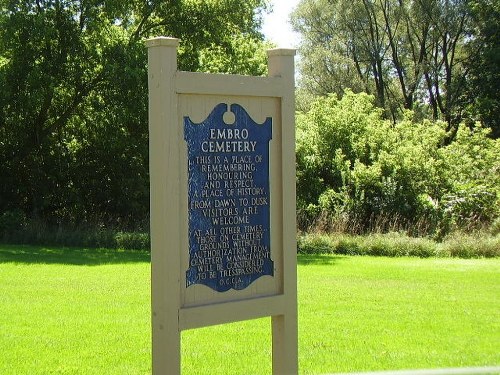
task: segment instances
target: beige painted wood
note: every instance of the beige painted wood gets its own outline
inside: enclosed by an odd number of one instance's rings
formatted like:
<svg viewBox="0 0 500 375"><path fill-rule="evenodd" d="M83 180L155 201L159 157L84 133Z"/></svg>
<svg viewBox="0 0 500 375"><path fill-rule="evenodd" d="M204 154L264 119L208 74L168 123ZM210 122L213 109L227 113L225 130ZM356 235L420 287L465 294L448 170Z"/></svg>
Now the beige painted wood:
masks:
<svg viewBox="0 0 500 375"><path fill-rule="evenodd" d="M251 299L247 299L242 301L221 303L181 309L179 317L179 324L182 330L197 328L213 325L228 323L237 321L253 319L283 314L285 310L285 299L283 295L278 296L266 297Z"/></svg>
<svg viewBox="0 0 500 375"><path fill-rule="evenodd" d="M177 93L191 93L210 95L268 96L273 97L281 97L284 87L284 81L276 77L257 77L237 75L219 74L211 74L179 71L176 76L176 89Z"/></svg>
<svg viewBox="0 0 500 375"><path fill-rule="evenodd" d="M150 155L151 257L152 319L152 371L154 375L180 374L180 332L178 324L178 312L180 307L179 288L179 274L180 224L181 210L178 197L180 193L179 174L181 133L177 121L177 98L173 89L175 73L177 69L177 52L178 40L170 38L156 38L146 42L148 50L149 123Z"/></svg>
<svg viewBox="0 0 500 375"><path fill-rule="evenodd" d="M273 368L273 374L298 374L298 338L297 315L297 275L296 252L296 209L295 204L296 200L295 183L295 124L294 111L295 107L294 86L294 60L295 50L289 49L275 49L268 51L268 70L270 76L281 77L286 85L281 102L282 136L281 134L282 152L282 209L283 225L282 229L283 247L284 286L283 292L285 299L285 313L281 315L272 316Z"/></svg>
<svg viewBox="0 0 500 375"><path fill-rule="evenodd" d="M297 305L295 215L294 50L280 49L269 51L269 77L253 77L182 72L177 71L176 60L177 38L156 38L147 41L149 65L149 86L151 206L152 290L153 374L180 374L180 330L268 316L272 316L273 350L273 374L296 374L298 370L297 359ZM197 284L186 287L186 272L189 267L187 146L183 136L183 119L186 115L195 123L203 122L218 103L239 103L256 123L263 123L268 116L273 118L273 134L269 145L271 257L274 263L274 276L262 276L245 289L238 291L217 292L206 286Z"/></svg>

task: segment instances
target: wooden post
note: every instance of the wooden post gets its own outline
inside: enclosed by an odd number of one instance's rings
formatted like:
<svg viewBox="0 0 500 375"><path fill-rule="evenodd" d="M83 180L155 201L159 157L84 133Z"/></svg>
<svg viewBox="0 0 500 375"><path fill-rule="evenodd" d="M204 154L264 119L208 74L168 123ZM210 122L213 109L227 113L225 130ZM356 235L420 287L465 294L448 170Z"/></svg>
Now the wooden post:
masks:
<svg viewBox="0 0 500 375"><path fill-rule="evenodd" d="M297 315L297 280L296 249L296 219L295 162L295 130L294 61L295 49L273 49L268 51L268 66L269 76L283 78L285 87L281 105L282 131L282 158L283 162L282 171L283 232L283 266L284 270L283 291L285 298L285 314L272 317L273 367L273 374L298 374L298 338Z"/></svg>
<svg viewBox="0 0 500 375"><path fill-rule="evenodd" d="M179 146L183 139L177 122L177 96L174 89L174 81L177 68L177 53L178 39L161 37L147 40L148 53L149 75L148 79L149 91L150 190L151 224L151 267L152 307L152 371L154 375L180 374L180 332L178 319L180 304L180 296L179 285L180 281L179 252L181 240L179 227L180 207L179 201L180 185L180 157Z"/></svg>

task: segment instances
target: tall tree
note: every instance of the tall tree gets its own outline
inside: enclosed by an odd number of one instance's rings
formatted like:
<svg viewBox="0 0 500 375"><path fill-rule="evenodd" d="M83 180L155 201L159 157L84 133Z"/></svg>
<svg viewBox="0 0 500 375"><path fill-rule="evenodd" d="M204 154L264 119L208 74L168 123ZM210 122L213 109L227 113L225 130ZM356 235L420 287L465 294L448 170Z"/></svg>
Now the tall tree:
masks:
<svg viewBox="0 0 500 375"><path fill-rule="evenodd" d="M470 54L475 57L469 61L468 67L470 70L470 79L468 83L468 89L464 98L465 103L468 107L473 120L479 120L492 130L492 135L496 138L500 138L500 2L491 0L475 0L469 2L471 12L475 22L474 38L470 40L467 47Z"/></svg>
<svg viewBox="0 0 500 375"><path fill-rule="evenodd" d="M375 95L378 106L385 108L386 116L395 120L401 116L403 110L429 108L433 117L446 120L450 129L455 128L460 119L459 97L464 93L466 72L465 63L469 56L465 53L464 46L471 34L471 19L464 0L303 0L292 16L294 27L303 35L302 54L302 83L311 93L324 95L332 91L341 95L346 88L352 88L355 92L364 91Z"/></svg>
<svg viewBox="0 0 500 375"><path fill-rule="evenodd" d="M0 212L20 208L29 215L54 222L112 222L122 225L139 221L148 214L147 82L145 38L157 35L170 35L181 38L179 69L264 74L263 36L258 32L265 3L261 0L189 1L50 0L14 1L0 0L0 143ZM255 56L250 62L245 59L249 55ZM217 52L225 58L216 57Z"/></svg>

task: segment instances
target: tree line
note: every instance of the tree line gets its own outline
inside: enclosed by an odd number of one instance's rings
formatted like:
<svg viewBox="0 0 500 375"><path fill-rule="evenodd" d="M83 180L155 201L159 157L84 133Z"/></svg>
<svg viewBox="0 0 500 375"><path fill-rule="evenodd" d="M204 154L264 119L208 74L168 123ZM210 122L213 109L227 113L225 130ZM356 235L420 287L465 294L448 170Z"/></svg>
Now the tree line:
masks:
<svg viewBox="0 0 500 375"><path fill-rule="evenodd" d="M490 0L302 0L292 16L293 28L302 34L300 73L297 107L297 181L299 222L303 230L311 226L355 233L377 230L406 230L414 234L442 236L455 229L470 230L499 225L500 203L500 142L500 2Z"/></svg>
<svg viewBox="0 0 500 375"><path fill-rule="evenodd" d="M417 120L425 118L446 121L451 140L461 122L473 123L479 121L491 128L495 137L500 135L499 115L500 57L500 4L493 0L303 0L295 11L292 18L295 29L302 34L303 42L301 46L302 64L301 68L303 92L313 96L334 93L342 97L345 88L374 95L377 106L384 109L384 116L395 122L401 119L405 110L413 110Z"/></svg>
<svg viewBox="0 0 500 375"><path fill-rule="evenodd" d="M473 129L462 123L457 129L453 142L445 142L448 135L446 122L426 120L415 122L410 111L395 125L383 116L383 110L375 106L375 98L365 93L356 94L347 90L340 100L335 94L315 99L308 110L297 115L297 174L298 218L301 229L306 230L310 228L356 234L372 232L404 231L417 236L431 235L441 238L456 230L472 231L491 228L497 234L500 230L500 140L490 138L491 130L478 124Z"/></svg>
<svg viewBox="0 0 500 375"><path fill-rule="evenodd" d="M21 1L0 0L0 216L5 215L5 221L39 220L52 225L105 225L123 228L146 227L149 210L147 89L147 52L143 42L146 38L160 35L175 36L181 39L178 62L181 70L263 75L266 70L264 38L259 31L262 13L267 9L262 0L192 1L47 0Z"/></svg>
<svg viewBox="0 0 500 375"><path fill-rule="evenodd" d="M292 16L292 23L302 36L297 93L297 182L299 223L303 229L315 225L355 232L413 228L415 234L443 234L454 228L475 229L498 221L500 202L499 90L500 84L500 4L493 0L302 0ZM51 227L88 227L147 231L149 213L147 59L144 38L167 34L181 39L178 61L181 70L258 75L266 75L266 42L260 31L263 12L271 10L267 0L192 0L188 1L48 0L18 1L0 0L0 233L37 221Z"/></svg>

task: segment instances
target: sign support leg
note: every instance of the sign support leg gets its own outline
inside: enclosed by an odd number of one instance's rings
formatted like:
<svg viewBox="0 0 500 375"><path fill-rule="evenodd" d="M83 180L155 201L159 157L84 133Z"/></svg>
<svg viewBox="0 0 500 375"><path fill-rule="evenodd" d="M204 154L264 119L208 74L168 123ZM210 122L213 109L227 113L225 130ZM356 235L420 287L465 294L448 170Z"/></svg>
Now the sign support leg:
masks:
<svg viewBox="0 0 500 375"><path fill-rule="evenodd" d="M292 374L298 374L298 341L297 308L296 227L296 211L295 204L296 200L295 181L295 132L294 61L295 49L274 49L268 51L268 66L269 76L280 76L284 81L286 94L282 98L281 108L282 126L282 184L283 267L286 271L283 282L283 293L285 297L285 315L272 316L273 370L273 375Z"/></svg>
<svg viewBox="0 0 500 375"><path fill-rule="evenodd" d="M180 207L178 198L180 193L179 174L180 156L179 145L182 140L177 123L177 98L174 88L174 81L177 68L177 39L160 37L145 41L148 48L149 125L150 157L150 191L151 225L152 345L152 374L157 375L179 375L181 371L180 336L179 321L180 297L179 285L180 275L179 266L180 230L179 217Z"/></svg>

